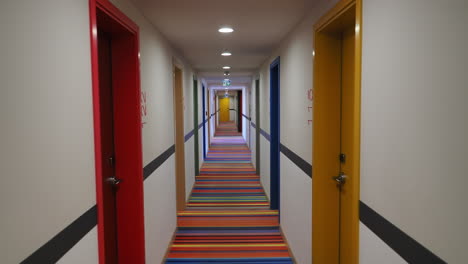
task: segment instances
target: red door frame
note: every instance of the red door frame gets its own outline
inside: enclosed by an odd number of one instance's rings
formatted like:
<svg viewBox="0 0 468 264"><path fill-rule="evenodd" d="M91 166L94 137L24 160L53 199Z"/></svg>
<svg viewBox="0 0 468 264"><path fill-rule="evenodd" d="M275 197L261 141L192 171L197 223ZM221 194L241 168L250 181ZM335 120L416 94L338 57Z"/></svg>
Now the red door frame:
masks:
<svg viewBox="0 0 468 264"><path fill-rule="evenodd" d="M99 263L106 263L104 241L103 180L101 150L101 128L99 90L98 43L97 33L99 29L110 33L113 40L112 55L112 79L114 103L114 123L116 167L116 177L121 178L122 182L117 193L117 217L118 255L119 263L145 263L144 218L143 189L142 145L141 126L139 51L139 29L137 25L107 0L89 0L90 18L92 82L95 152L96 188L98 216L97 222L98 234Z"/></svg>

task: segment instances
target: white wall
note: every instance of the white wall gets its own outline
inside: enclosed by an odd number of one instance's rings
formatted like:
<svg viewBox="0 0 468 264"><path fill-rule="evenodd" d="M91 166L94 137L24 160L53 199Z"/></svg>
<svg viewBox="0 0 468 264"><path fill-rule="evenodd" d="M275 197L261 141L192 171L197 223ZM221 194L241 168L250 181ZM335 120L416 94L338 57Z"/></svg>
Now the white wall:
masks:
<svg viewBox="0 0 468 264"><path fill-rule="evenodd" d="M270 141L268 141L261 133L260 136L260 149L261 153L260 160L260 179L266 194L269 199L270 199Z"/></svg>
<svg viewBox="0 0 468 264"><path fill-rule="evenodd" d="M195 154L194 145L194 136L192 136L185 144L185 169L186 173L185 178L185 191L186 199L190 198L189 197L195 181L195 157L194 152ZM190 127L193 127L193 122L192 120L192 126Z"/></svg>
<svg viewBox="0 0 468 264"><path fill-rule="evenodd" d="M250 127L251 133L250 140L251 148L250 146L251 152L251 162L255 169L256 167L257 169L256 158L256 151L257 153L256 144L256 140L257 140L255 132L255 127L254 129L251 125Z"/></svg>
<svg viewBox="0 0 468 264"><path fill-rule="evenodd" d="M255 82L255 78L252 78L252 81L250 87L250 92L249 103L251 107L250 118L251 116L251 122L255 124L257 127L258 123L256 119L256 109L257 107L255 103L256 102L255 95L256 95L255 90L256 89ZM256 138L256 128L254 128L250 125L249 124L251 133L250 132L251 138L251 151L252 155L251 157L252 163L255 168L257 168L256 159L256 151L257 153L256 144L256 140L260 140Z"/></svg>
<svg viewBox="0 0 468 264"><path fill-rule="evenodd" d="M146 259L146 263L161 263L164 257L176 227L176 210L175 187L175 155L172 155L165 163L160 166L150 177L145 180L144 190L145 208L145 231Z"/></svg>
<svg viewBox="0 0 468 264"><path fill-rule="evenodd" d="M214 116L211 116L211 115L216 113L217 110L214 98L218 96L216 96L216 91L212 89L210 89L210 95L209 100L210 108L210 112L208 117L210 118L210 137L213 138L215 133L216 127L216 119L218 119Z"/></svg>
<svg viewBox="0 0 468 264"><path fill-rule="evenodd" d="M0 1L0 32L1 36L0 61L0 121L1 125L0 150L0 173L2 181L0 185L0 255L3 263L19 263L61 231L95 204L95 185L92 100L88 0L64 1L57 0L41 1L15 0L17 1ZM83 248L83 260L96 262L97 249L92 247L88 250ZM92 241L96 239L96 231L87 234L87 240Z"/></svg>
<svg viewBox="0 0 468 264"><path fill-rule="evenodd" d="M360 242L359 263L364 264L372 264L376 263L383 264L403 264L408 263L394 251L383 241L374 233L368 228L364 224L360 223L359 226L360 238Z"/></svg>
<svg viewBox="0 0 468 264"><path fill-rule="evenodd" d="M188 63L184 63L183 74L184 104L184 135L186 135L193 131L194 127L194 117L193 113L194 105L194 84L193 86L194 78L194 72L191 68ZM185 187L186 198L188 198L192 189L195 178L194 142L193 135L185 144L185 181L186 189Z"/></svg>
<svg viewBox="0 0 468 264"><path fill-rule="evenodd" d="M184 70L184 77L185 75L184 84L184 124L185 131L184 135L186 135L193 131L194 129L198 129L198 125L194 126L194 84L194 75L196 74L191 67L186 67ZM185 144L185 150L186 192L186 196L187 200L189 197L195 181L195 155L194 157L195 149L195 139L193 135ZM198 98L200 101L200 85L198 85ZM198 121L200 124L201 122L200 115ZM198 107L201 109L201 105L199 103ZM203 143L201 141L200 147Z"/></svg>
<svg viewBox="0 0 468 264"><path fill-rule="evenodd" d="M242 122L242 134L244 139L249 147L250 148L251 148L250 143L250 132L249 134L250 126L250 121L243 116L243 115L250 116L249 109L249 104L250 102L249 97L250 87L245 87L243 88L242 89L242 109L238 110L243 114L241 118Z"/></svg>
<svg viewBox="0 0 468 264"><path fill-rule="evenodd" d="M199 165L201 169L204 159L203 152L204 154L203 142L204 138L203 137L203 126L201 126L198 131L199 143ZM202 88L202 83L199 83L199 91L198 95L199 101L198 100L199 112L199 124L203 123L204 122L203 118L205 114L203 112L203 107L202 102L203 98L202 93L203 86Z"/></svg>
<svg viewBox="0 0 468 264"><path fill-rule="evenodd" d="M238 107L237 102L237 96L229 96L229 109L236 109L236 111ZM229 110L230 121L232 121L236 123L237 125L237 112Z"/></svg>
<svg viewBox="0 0 468 264"><path fill-rule="evenodd" d="M199 88L198 93L198 97L199 117L199 124L203 122L203 117L204 115L202 106L203 100L202 91L204 83L202 79L201 81L200 79L198 87ZM203 144L203 127L204 126L200 127L198 132L199 134L199 165L201 169L201 167L203 163L203 151L204 153Z"/></svg>
<svg viewBox="0 0 468 264"><path fill-rule="evenodd" d="M270 134L270 108L269 85L269 60L260 68L259 73L260 85L259 90L260 106L257 108L260 112L260 128L267 133ZM261 133L260 135L260 168L260 178L263 186L269 199L270 197L270 143Z"/></svg>
<svg viewBox="0 0 468 264"><path fill-rule="evenodd" d="M363 12L362 115L361 200L387 219L448 263L464 263L468 257L468 252L465 247L468 243L468 232L466 228L468 213L464 195L468 184L466 173L468 169L468 120L467 89L468 33L466 29L468 5L464 0L439 1L435 0L393 1L364 1ZM362 255L369 255L368 241L366 237L361 238Z"/></svg>
<svg viewBox="0 0 468 264"><path fill-rule="evenodd" d="M96 226L87 234L69 251L56 263L61 264L71 264L94 263L98 263L98 253L97 246L98 248L97 237L97 226Z"/></svg>
<svg viewBox="0 0 468 264"><path fill-rule="evenodd" d="M280 192L283 193L281 203L281 227L287 238L290 247L293 251L297 263L312 263L312 256L311 252L312 216L311 212L312 208L312 179L307 175L288 158L284 154L280 154L280 161L281 179ZM307 214L302 213L304 210Z"/></svg>

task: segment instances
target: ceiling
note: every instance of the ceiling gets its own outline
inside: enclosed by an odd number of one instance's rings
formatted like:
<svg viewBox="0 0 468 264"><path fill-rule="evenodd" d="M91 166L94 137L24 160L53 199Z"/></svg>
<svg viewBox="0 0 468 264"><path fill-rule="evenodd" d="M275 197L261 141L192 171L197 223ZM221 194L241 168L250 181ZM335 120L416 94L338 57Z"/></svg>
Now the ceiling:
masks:
<svg viewBox="0 0 468 264"><path fill-rule="evenodd" d="M306 11L310 9L315 0L173 0L132 0L143 13L154 25L189 62L200 75L211 80L221 80L224 76L222 66L232 66L230 79L243 78L252 75L268 57L282 40L304 16ZM231 26L235 31L230 34L222 34L217 31L221 26ZM224 57L219 54L226 49L234 54L229 57Z"/></svg>

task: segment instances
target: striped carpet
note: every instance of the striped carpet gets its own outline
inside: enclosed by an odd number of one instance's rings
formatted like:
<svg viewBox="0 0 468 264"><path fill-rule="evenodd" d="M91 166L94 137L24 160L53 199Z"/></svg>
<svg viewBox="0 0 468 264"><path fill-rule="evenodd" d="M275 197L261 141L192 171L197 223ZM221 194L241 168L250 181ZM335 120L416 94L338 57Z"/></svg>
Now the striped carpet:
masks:
<svg viewBox="0 0 468 264"><path fill-rule="evenodd" d="M230 121L228 122L220 122L218 126L216 127L215 132L215 137L224 136L241 136L241 134L242 133L238 132L238 129L234 121Z"/></svg>
<svg viewBox="0 0 468 264"><path fill-rule="evenodd" d="M212 139L210 148L205 161L200 170L200 176L197 177L191 196L187 204L188 209L202 208L203 209L209 207L221 209L269 209L269 203L265 194L258 175L255 175L255 170L251 163L251 153L242 137L216 137Z"/></svg>
<svg viewBox="0 0 468 264"><path fill-rule="evenodd" d="M177 229L175 238L169 249L165 263L203 264L201 263L220 264L252 264L256 263L271 264L294 264L279 226L279 213L275 210L269 210L269 203L260 182L250 161L250 152L242 137L228 136L214 137L206 159L196 180L185 211L178 212Z"/></svg>

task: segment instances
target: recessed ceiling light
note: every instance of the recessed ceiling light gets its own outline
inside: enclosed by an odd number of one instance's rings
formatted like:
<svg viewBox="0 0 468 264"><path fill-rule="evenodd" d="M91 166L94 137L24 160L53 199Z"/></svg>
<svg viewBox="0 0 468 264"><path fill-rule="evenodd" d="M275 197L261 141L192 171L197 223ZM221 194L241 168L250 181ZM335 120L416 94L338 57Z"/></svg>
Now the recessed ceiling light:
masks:
<svg viewBox="0 0 468 264"><path fill-rule="evenodd" d="M225 51L220 54L223 56L231 56L232 54L232 53L228 51Z"/></svg>
<svg viewBox="0 0 468 264"><path fill-rule="evenodd" d="M229 71L225 71L224 74L225 76L229 76L230 75Z"/></svg>
<svg viewBox="0 0 468 264"><path fill-rule="evenodd" d="M232 28L228 27L223 27L218 30L220 33L232 33L234 30Z"/></svg>
<svg viewBox="0 0 468 264"><path fill-rule="evenodd" d="M223 66L223 69L228 70L232 68L229 66Z"/></svg>

